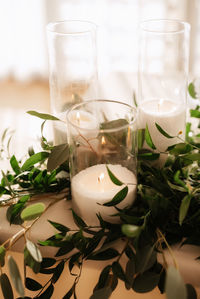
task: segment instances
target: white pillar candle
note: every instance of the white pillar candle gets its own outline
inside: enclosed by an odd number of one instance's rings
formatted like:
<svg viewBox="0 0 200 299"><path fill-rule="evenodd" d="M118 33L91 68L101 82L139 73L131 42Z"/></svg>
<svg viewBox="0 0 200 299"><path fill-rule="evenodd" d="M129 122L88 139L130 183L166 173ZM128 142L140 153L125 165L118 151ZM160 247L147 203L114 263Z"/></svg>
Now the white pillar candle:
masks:
<svg viewBox="0 0 200 299"><path fill-rule="evenodd" d="M147 124L154 144L159 151L165 151L169 146L181 141L175 138L171 139L167 138L160 133L154 124L156 123L171 136L177 136L181 132L182 132L179 136L184 139L185 137L185 124L186 112L185 105L171 101L167 99L157 99L155 100L151 100L142 102L139 111L139 124L140 128L145 128Z"/></svg>
<svg viewBox="0 0 200 299"><path fill-rule="evenodd" d="M72 201L74 209L89 225L98 225L99 223L96 214L100 213L104 220L112 222L119 222L119 217L113 217L110 215L116 214L117 210L113 207L109 207L98 205L111 201L114 196L122 189L126 186L124 185L118 186L113 183L110 178L105 164L99 164L87 168L81 171L73 177L71 181ZM110 165L109 163L108 167L116 177L124 183L128 185L128 191L127 195L124 200L116 206L120 208L123 208L132 204L136 196L136 188L137 180L135 175L129 170L127 168L120 165Z"/></svg>

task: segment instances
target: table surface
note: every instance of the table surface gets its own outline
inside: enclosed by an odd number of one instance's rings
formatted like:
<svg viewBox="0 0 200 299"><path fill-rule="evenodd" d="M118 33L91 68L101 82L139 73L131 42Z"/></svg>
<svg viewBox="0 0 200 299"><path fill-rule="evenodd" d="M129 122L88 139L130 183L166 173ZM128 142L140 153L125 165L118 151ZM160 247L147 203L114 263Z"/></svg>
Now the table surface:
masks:
<svg viewBox="0 0 200 299"><path fill-rule="evenodd" d="M58 196L53 195L51 196L45 196L38 198L39 202L43 202L46 206L51 202L59 198L62 199L54 205L50 207L47 211L34 225L27 235L29 239L36 243L39 240L44 240L52 235L57 231L49 224L47 220L50 220L61 223L73 229L76 228L72 218L71 209L71 202L63 198L65 194L63 193ZM179 266L179 268L186 283L191 283L196 286L200 286L200 271L199 262L194 259L200 255L200 249L197 247L185 246L182 248L174 248L174 254ZM80 293L79 299L86 299L91 295L92 289L97 281L100 271L108 262L104 262L96 263L88 260L85 264L82 277L80 281L80 284L78 289ZM10 226L6 218L6 208L2 208L0 211L0 217L1 221L0 228L0 243L2 243L9 238L21 230L21 228L14 225ZM121 281L117 289L113 294L111 298L113 299L122 298L133 298L133 292L126 291L122 282ZM165 298L163 294L162 296L157 289L152 292L145 294L134 294L134 298L148 299ZM40 247L43 256L53 256L57 250L52 247ZM17 252L23 252L24 244L24 240L22 237L13 247L13 251ZM73 281L66 268L66 273L61 281L67 277L68 281ZM20 253L17 257L17 262L19 262L22 268L23 261L22 260L22 254ZM44 279L40 274L39 278L32 273L31 277L41 282ZM172 263L170 256L166 251L166 256L169 263ZM58 289L60 294L64 295L64 289ZM87 288L83 287L87 284ZM54 297L58 299L62 297Z"/></svg>

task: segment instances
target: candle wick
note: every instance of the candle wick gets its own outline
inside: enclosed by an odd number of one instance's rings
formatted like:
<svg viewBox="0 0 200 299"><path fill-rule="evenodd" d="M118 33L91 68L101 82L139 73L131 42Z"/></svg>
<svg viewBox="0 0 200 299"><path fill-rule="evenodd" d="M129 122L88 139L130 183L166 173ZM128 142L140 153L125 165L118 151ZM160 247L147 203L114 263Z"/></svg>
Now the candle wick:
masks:
<svg viewBox="0 0 200 299"><path fill-rule="evenodd" d="M98 177L98 183L101 183L104 178L104 173L101 173Z"/></svg>

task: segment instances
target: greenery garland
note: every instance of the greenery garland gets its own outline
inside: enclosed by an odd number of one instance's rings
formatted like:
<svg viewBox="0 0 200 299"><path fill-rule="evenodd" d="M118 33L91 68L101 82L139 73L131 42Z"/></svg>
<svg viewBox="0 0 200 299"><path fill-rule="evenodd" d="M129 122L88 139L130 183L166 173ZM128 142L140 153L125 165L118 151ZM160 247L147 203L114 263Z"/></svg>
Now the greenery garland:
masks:
<svg viewBox="0 0 200 299"><path fill-rule="evenodd" d="M68 165L68 145L51 146L43 135L43 127L47 120L58 120L55 116L29 111L28 113L44 119L41 128L42 135L41 139L42 151L35 154L34 149L29 149L28 156L24 161L18 161L14 155L10 159L11 171L3 172L0 187L1 203L2 207L8 206L7 213L7 218L11 225L20 225L23 229L23 235L26 241L24 252L25 286L22 282L17 264L12 256L7 256L7 252L19 238L13 238L6 241L0 246L0 284L4 298L9 299L14 298L13 291L10 281L21 298L31 298L25 296L25 288L38 293L33 298L51 298L54 292L55 284L63 273L64 265L68 264L69 271L74 277L74 283L66 289L63 299L72 298L77 299L76 287L80 278L84 261L89 260L99 261L108 260L108 265L102 269L99 277L90 299L108 299L117 286L119 280L123 281L126 289L141 293L149 292L157 286L162 294L166 292L167 299L196 299L197 295L194 286L183 283L171 246L179 242L183 247L185 244L200 245L200 134L193 132L191 123L187 123L186 130L186 140L169 147L166 152L168 158L163 168L157 168L152 165L152 160L159 159L159 153L156 151L148 129L139 131L139 144L142 145L144 139L152 150L147 152L140 148L138 155L139 164L138 169L138 183L137 198L133 205L130 209L119 209L115 205L124 199L123 194L117 197L117 201L110 201L108 206L115 206L117 215L121 218L122 224L113 224L105 221L98 215L99 227L91 227L72 210L72 215L78 230L72 229L50 219L49 222L58 232L46 240L40 241L36 244L27 238L26 233L49 207L58 200L52 201L48 207L41 203L26 204L34 199L34 195L43 193L67 191L70 200L70 183L69 176L63 178L60 174L69 172ZM44 285L26 275L26 267L30 267L34 272L46 274L48 282ZM58 248L55 257L50 258L42 257L39 246L50 246ZM168 266L165 256L166 247L171 253L174 265ZM167 138L179 138L179 135L171 136L161 128L159 124L155 124L159 132ZM200 105L190 111L191 117L200 118ZM194 84L192 82L189 86L189 92L192 97L198 99ZM1 156L6 151L3 145L7 134L11 131L5 131L2 137ZM112 172L108 169L109 176L113 183L118 184L118 180ZM113 245L119 239L122 244L122 251L117 250ZM3 271L6 261L9 268L10 277ZM73 271L74 267L80 269L76 275ZM158 260L158 254L162 256L162 264ZM126 260L126 264L121 263L124 256Z"/></svg>

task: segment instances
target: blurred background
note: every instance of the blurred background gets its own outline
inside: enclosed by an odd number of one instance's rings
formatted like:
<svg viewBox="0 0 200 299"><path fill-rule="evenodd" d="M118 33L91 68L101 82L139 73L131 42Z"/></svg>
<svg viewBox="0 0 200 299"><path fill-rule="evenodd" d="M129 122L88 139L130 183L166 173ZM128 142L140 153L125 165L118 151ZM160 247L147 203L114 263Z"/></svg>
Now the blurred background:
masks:
<svg viewBox="0 0 200 299"><path fill-rule="evenodd" d="M92 21L98 25L98 38L97 42L98 52L98 71L99 81L103 82L107 78L112 81L110 74L130 74L130 79L116 84L123 84L124 96L129 95L138 87L136 77L137 73L138 35L138 24L143 20L158 18L166 19L177 19L189 22L191 26L190 71L190 78L198 77L198 73L200 65L200 53L199 49L200 41L200 0L194 0L13 0L0 0L0 117L1 121L0 136L7 127L15 130L12 147L12 151L22 155L26 145L32 143L40 134L40 120L26 114L26 110L35 110L41 112L50 112L50 106L48 76L48 61L46 37L46 24L55 21L76 19ZM109 93L105 97L115 98L114 88L109 88ZM0 146L2 147L5 140L1 141Z"/></svg>

